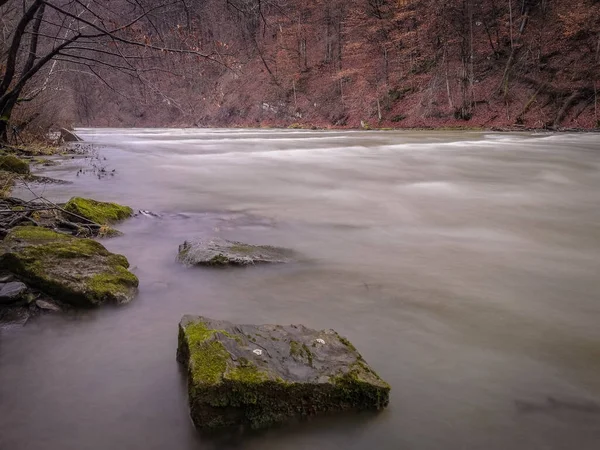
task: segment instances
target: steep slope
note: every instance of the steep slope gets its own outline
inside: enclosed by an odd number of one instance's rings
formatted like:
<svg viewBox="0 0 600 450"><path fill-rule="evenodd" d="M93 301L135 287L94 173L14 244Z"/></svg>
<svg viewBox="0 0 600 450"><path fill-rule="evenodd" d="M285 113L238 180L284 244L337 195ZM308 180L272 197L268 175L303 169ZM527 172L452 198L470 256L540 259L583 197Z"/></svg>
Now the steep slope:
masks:
<svg viewBox="0 0 600 450"><path fill-rule="evenodd" d="M574 0L569 3L546 0L331 0L275 0L267 3L256 0L200 1L177 28L176 33L214 55L217 63L183 61L175 55L165 55L161 63L164 70L147 76L145 84L129 90L130 102L101 83L76 84L68 104L74 106L73 122L83 125L128 126L170 125L189 126L275 126L374 127L433 127L450 126L479 127L592 128L600 126L600 3L596 0Z"/></svg>

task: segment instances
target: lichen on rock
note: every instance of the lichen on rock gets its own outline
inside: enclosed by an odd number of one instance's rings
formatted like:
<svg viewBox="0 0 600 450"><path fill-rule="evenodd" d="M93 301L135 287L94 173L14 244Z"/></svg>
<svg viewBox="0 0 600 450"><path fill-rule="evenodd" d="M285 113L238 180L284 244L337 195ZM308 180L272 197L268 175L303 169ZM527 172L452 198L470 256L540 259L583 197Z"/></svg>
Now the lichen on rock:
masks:
<svg viewBox="0 0 600 450"><path fill-rule="evenodd" d="M78 197L72 197L64 207L64 210L77 215L77 216L69 215L69 219L77 222L78 215L98 224L105 225L120 221L132 217L133 211L130 207L108 202L104 202Z"/></svg>
<svg viewBox="0 0 600 450"><path fill-rule="evenodd" d="M359 353L333 330L315 331L300 325L281 326L277 325L238 325L197 316L184 316L179 327L178 361L187 366L190 413L196 427L206 430L237 426L260 428L295 418L346 410L379 410L385 408L389 401L390 387L368 366Z"/></svg>
<svg viewBox="0 0 600 450"><path fill-rule="evenodd" d="M80 307L93 307L107 302L116 303L125 303L133 299L137 291L138 279L134 274L128 271L129 263L124 256L109 252L102 244L90 239L76 238L44 228L27 226L14 228L8 234L2 244L0 259L0 268L12 272L28 285L43 292L59 301Z"/></svg>

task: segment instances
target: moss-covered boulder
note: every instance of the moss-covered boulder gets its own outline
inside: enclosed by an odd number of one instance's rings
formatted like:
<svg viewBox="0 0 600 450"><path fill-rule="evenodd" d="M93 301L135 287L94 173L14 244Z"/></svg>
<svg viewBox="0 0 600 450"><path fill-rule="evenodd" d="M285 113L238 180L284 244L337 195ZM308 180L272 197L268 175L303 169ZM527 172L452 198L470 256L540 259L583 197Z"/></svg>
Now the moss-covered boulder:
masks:
<svg viewBox="0 0 600 450"><path fill-rule="evenodd" d="M99 224L106 225L132 217L133 211L130 207L108 202L104 202L78 197L72 197L64 207L65 210L69 212L85 218ZM69 214L69 219L73 221L77 221L77 217Z"/></svg>
<svg viewBox="0 0 600 450"><path fill-rule="evenodd" d="M29 163L13 155L0 155L0 169L8 172L26 175L30 173Z"/></svg>
<svg viewBox="0 0 600 450"><path fill-rule="evenodd" d="M263 245L251 245L217 238L194 241L193 242L187 241L179 246L178 260L182 263L189 266L197 265L204 266L243 266L268 263L283 263L291 261L294 257L294 252L288 249Z"/></svg>
<svg viewBox="0 0 600 450"><path fill-rule="evenodd" d="M189 400L191 417L196 427L206 430L237 426L260 428L295 418L346 410L380 410L388 405L390 388L367 364L351 343L332 330L316 331L300 325L283 326L275 325L235 325L229 322L217 321L198 316L184 316L179 325L179 341L177 359L187 367Z"/></svg>
<svg viewBox="0 0 600 450"><path fill-rule="evenodd" d="M44 228L27 226L13 228L4 239L0 251L0 268L10 271L27 284L43 292L59 301L79 307L93 307L107 302L114 303L126 303L133 299L137 291L138 278L128 270L129 264L124 256L112 253L95 240L77 238Z"/></svg>

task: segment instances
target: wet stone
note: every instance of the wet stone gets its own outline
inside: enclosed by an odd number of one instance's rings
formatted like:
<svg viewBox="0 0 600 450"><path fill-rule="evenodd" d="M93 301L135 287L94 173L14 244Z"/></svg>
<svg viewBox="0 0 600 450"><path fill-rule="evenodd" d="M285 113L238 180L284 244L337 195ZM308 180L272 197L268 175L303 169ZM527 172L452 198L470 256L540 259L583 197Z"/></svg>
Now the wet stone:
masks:
<svg viewBox="0 0 600 450"><path fill-rule="evenodd" d="M14 276L12 274L8 273L5 273L0 275L0 283L7 283L14 280Z"/></svg>
<svg viewBox="0 0 600 450"><path fill-rule="evenodd" d="M77 238L40 227L14 227L0 245L0 269L9 270L33 288L51 297L76 307L92 307L107 303L126 303L132 300L136 294L139 281L135 275L128 271L129 263L124 256L109 252L103 245L90 239Z"/></svg>
<svg viewBox="0 0 600 450"><path fill-rule="evenodd" d="M5 303L10 303L15 302L21 299L23 295L27 290L27 286L23 283L19 282L7 282L9 283L0 284L0 304Z"/></svg>
<svg viewBox="0 0 600 450"><path fill-rule="evenodd" d="M288 249L264 245L253 245L217 238L194 241L192 242L187 241L183 244L179 246L178 260L185 265L191 266L195 265L206 266L244 266L269 263L285 263L294 260L294 252Z"/></svg>
<svg viewBox="0 0 600 450"><path fill-rule="evenodd" d="M333 330L313 330L301 325L239 325L186 314L180 322L177 358L187 369L190 412L194 425L203 431L234 427L262 428L296 418L349 410L380 410L388 406L390 387L369 366L350 342Z"/></svg>
<svg viewBox="0 0 600 450"><path fill-rule="evenodd" d="M35 302L36 306L41 309L47 311L57 312L61 310L61 308L56 304L52 302L46 300L42 300L40 299Z"/></svg>

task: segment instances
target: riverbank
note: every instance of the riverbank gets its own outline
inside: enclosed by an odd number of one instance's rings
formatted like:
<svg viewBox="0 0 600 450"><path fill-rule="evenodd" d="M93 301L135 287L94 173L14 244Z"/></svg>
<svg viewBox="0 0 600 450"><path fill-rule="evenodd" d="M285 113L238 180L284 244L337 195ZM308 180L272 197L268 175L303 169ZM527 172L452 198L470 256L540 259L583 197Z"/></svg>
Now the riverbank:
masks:
<svg viewBox="0 0 600 450"><path fill-rule="evenodd" d="M57 166L59 161L47 157L67 157L87 151L79 144L75 147L49 147L43 148L5 147L0 150L0 185L2 189L0 200L0 316L0 328L13 325L23 325L31 318L43 313L62 311L74 308L95 306L107 302L125 303L131 300L136 293L138 282L137 278L126 270L130 265L124 256L111 254L100 244L89 238L108 237L120 234L111 225L132 215L130 208L115 204L74 197L67 203L57 204L44 197L40 184L68 182L31 174L30 165ZM9 196L15 184L25 188L34 197L27 200Z"/></svg>
<svg viewBox="0 0 600 450"><path fill-rule="evenodd" d="M166 125L157 124L156 128L177 130L186 129L190 130L199 129L197 130L219 128L237 130L235 129L296 130L321 131L382 131L405 132L486 132L515 133L525 132L530 133L600 133L600 126L587 128L575 127L556 127L506 126L490 126L461 124L432 126L415 126L399 127L391 123L376 123L366 122L355 125L334 125L323 122L299 122L268 120L269 121L232 123L224 122L209 122L205 124L195 124L184 122ZM126 130L132 127L111 126L110 128L116 130L121 129Z"/></svg>

